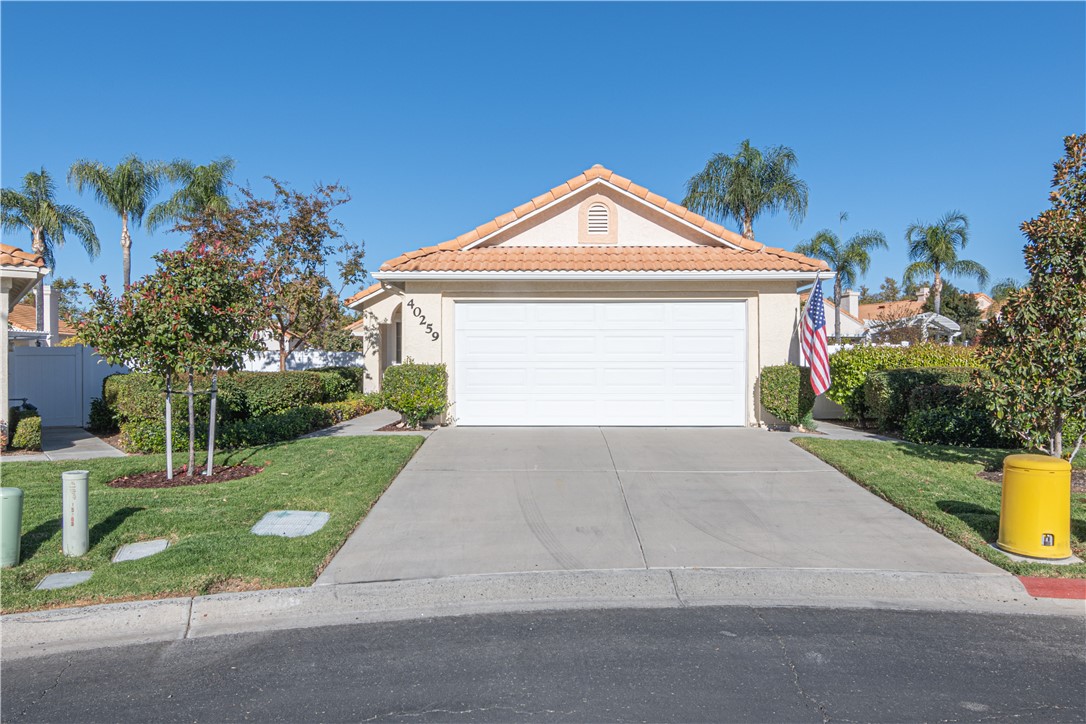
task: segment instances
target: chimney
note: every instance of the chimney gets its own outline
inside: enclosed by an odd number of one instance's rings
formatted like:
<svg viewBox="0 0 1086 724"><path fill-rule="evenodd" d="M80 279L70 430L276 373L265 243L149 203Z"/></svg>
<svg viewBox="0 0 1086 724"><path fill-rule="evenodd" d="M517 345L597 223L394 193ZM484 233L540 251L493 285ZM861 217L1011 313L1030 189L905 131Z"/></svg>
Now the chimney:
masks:
<svg viewBox="0 0 1086 724"><path fill-rule="evenodd" d="M58 314L58 297L52 293L52 289L50 285L41 286L43 298L44 308L44 330L47 334L47 346L56 346L60 345Z"/></svg>
<svg viewBox="0 0 1086 724"><path fill-rule="evenodd" d="M917 301L922 304L926 302L930 294L930 288L927 286L923 286L918 290L917 297Z"/></svg>
<svg viewBox="0 0 1086 724"><path fill-rule="evenodd" d="M842 292L841 297L841 302L840 306L843 312L846 312L854 317L858 317L859 305L859 293L853 290L849 289Z"/></svg>

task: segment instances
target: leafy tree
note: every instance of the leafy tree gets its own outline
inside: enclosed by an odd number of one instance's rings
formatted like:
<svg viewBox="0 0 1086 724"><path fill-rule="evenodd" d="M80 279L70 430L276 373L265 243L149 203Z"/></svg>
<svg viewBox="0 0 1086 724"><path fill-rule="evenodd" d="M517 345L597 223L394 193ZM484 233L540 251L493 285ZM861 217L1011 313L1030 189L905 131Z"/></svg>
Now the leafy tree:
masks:
<svg viewBox="0 0 1086 724"><path fill-rule="evenodd" d="M877 300L867 285L860 285L858 293L859 295L859 304L865 304L873 303Z"/></svg>
<svg viewBox="0 0 1086 724"><path fill-rule="evenodd" d="M878 303L882 303L898 301L902 299L902 291L898 286L897 282L894 278L886 277L880 286L878 294L874 296L874 301Z"/></svg>
<svg viewBox="0 0 1086 724"><path fill-rule="evenodd" d="M116 167L110 168L97 161L81 160L71 166L68 176L69 183L74 184L76 191L80 193L89 188L100 203L115 212L122 219L121 242L123 257L123 275L125 288L131 283L131 252L132 240L129 229L130 222L137 225L141 223L150 203L158 192L166 170L161 163L141 160L137 155L130 155L122 160Z"/></svg>
<svg viewBox="0 0 1086 724"><path fill-rule="evenodd" d="M960 340L965 341L971 341L976 337L977 331L982 319L981 311L975 297L970 294L963 292L950 282L944 282L941 314L957 322L961 328ZM929 296L922 308L925 312L934 312L934 298Z"/></svg>
<svg viewBox="0 0 1086 724"><path fill-rule="evenodd" d="M887 241L881 232L869 230L852 236L846 243L842 243L838 235L828 229L822 229L810 241L799 244L794 251L798 253L826 261L836 272L834 283L835 319L835 342L841 344L841 312L839 302L844 286L850 287L855 285L859 277L867 272L870 266L870 251L877 248L887 248Z"/></svg>
<svg viewBox="0 0 1086 724"><path fill-rule="evenodd" d="M988 294L994 302L1004 302L1017 293L1024 287L1012 278L1005 278L993 283Z"/></svg>
<svg viewBox="0 0 1086 724"><path fill-rule="evenodd" d="M1026 286L1007 300L998 318L990 320L984 327L981 339L981 356L991 372L981 378L980 385L987 408L995 415L997 427L1054 456L1073 459L1082 447L1086 425L1086 134L1065 137L1066 156L1056 163L1050 209L1020 226L1028 240L1023 253L1030 278Z"/></svg>
<svg viewBox="0 0 1086 724"><path fill-rule="evenodd" d="M196 237L182 250L161 252L155 256L157 270L128 287L120 297L115 297L103 279L100 290L85 286L92 303L78 336L83 342L95 347L100 355L112 364L123 364L136 371L149 372L162 378L166 389L167 475L173 477L171 424L173 381L180 375L186 375L189 419L189 450L187 474L192 477L195 467L194 375L211 375L213 391L217 371L240 369L246 354L260 349L251 332L264 316L258 291L262 267L225 244ZM212 396L207 475L213 470L215 400Z"/></svg>
<svg viewBox="0 0 1086 724"><path fill-rule="evenodd" d="M7 188L0 190L0 212L2 216L2 228L9 232L30 231L32 252L45 258L47 266L55 270L54 250L63 247L68 233L79 240L91 259L96 258L100 250L99 241L93 224L83 211L75 206L57 203L55 182L47 171L42 167L39 172L29 172L24 176L22 190ZM36 325L39 330L44 329L44 316L43 295L36 293ZM39 292L45 280L40 280L37 288Z"/></svg>
<svg viewBox="0 0 1086 724"><path fill-rule="evenodd" d="M314 332L309 339L308 346L317 349L336 352L365 352L365 342L363 336L357 336L347 327L363 319L361 314L344 312L341 305L334 316L329 318L322 327Z"/></svg>
<svg viewBox="0 0 1086 724"><path fill-rule="evenodd" d="M933 309L938 314L941 309L941 297L944 275L975 277L982 285L987 283L988 271L978 262L958 258L958 250L964 248L968 241L968 218L960 212L953 211L946 214L934 224L915 222L907 227L905 237L912 263L906 268L904 278L906 285L921 278L934 277L932 292L934 298Z"/></svg>
<svg viewBox="0 0 1086 724"><path fill-rule="evenodd" d="M147 214L147 228L152 231L170 222L176 222L208 212L220 216L230 208L230 201L226 194L230 178L235 167L235 161L228 156L205 165L197 166L186 160L176 160L163 167L163 174L169 181L183 185L166 201L154 205Z"/></svg>
<svg viewBox="0 0 1086 724"><path fill-rule="evenodd" d="M363 245L344 239L341 223L332 217L335 209L351 200L347 189L337 184L317 185L311 194L301 193L270 177L275 192L271 199L259 199L248 189L241 189L241 204L215 217L208 215L197 223L213 229L217 238L236 249L261 260L264 268L260 289L267 314L266 319L251 331L267 329L278 343L280 370L285 370L290 353L319 339L326 339L330 329L342 321L341 295L347 286L358 286L365 277ZM340 282L335 285L328 275L328 267L334 263ZM194 224L181 224L177 228L182 231L193 228Z"/></svg>
<svg viewBox="0 0 1086 724"><path fill-rule="evenodd" d="M721 220L732 218L741 224L743 237L754 240L753 221L764 213L774 214L781 210L787 211L794 225L798 226L805 216L808 203L808 185L795 175L794 169L797 164L796 154L790 147L778 146L763 150L751 147L748 139L740 143L734 156L718 153L711 157L703 170L689 179L683 205L703 215Z"/></svg>

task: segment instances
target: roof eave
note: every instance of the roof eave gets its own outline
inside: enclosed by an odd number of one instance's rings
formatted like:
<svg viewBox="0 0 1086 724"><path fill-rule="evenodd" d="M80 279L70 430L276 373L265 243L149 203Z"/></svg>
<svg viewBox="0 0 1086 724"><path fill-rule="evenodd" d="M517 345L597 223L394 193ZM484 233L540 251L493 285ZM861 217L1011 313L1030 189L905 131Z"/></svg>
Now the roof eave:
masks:
<svg viewBox="0 0 1086 724"><path fill-rule="evenodd" d="M481 279L497 281L528 280L613 280L630 281L685 280L719 281L730 280L786 280L799 282L813 281L819 276L824 280L832 280L835 275L831 272L821 271L383 271L375 274L375 278L384 281L447 281Z"/></svg>

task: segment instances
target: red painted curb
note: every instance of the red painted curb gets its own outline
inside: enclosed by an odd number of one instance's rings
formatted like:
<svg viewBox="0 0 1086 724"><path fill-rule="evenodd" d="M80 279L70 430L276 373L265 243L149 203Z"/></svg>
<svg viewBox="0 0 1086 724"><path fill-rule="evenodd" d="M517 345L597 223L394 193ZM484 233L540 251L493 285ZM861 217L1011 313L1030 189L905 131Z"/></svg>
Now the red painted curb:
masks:
<svg viewBox="0 0 1086 724"><path fill-rule="evenodd" d="M1086 579L1065 579L1023 576L1018 577L1030 595L1039 598L1052 598L1086 600Z"/></svg>

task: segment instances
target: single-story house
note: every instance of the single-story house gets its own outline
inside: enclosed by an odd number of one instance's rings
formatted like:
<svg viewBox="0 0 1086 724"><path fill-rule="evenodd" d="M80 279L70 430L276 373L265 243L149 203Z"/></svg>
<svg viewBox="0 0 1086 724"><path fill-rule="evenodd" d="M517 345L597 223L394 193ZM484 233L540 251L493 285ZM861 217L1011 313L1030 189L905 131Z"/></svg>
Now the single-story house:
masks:
<svg viewBox="0 0 1086 724"><path fill-rule="evenodd" d="M377 384L386 367L406 360L447 365L450 385L449 421L464 425L635 425L740 426L757 424L763 417L755 385L762 367L798 361L799 292L817 277L832 281L833 276L824 262L747 239L598 165L451 241L408 252L384 263L374 275L378 282L345 301L365 318L352 332L372 340L365 360Z"/></svg>
<svg viewBox="0 0 1086 724"><path fill-rule="evenodd" d="M9 404L8 387L9 365L9 314L18 304L49 272L42 257L12 246L0 243L0 421L7 421Z"/></svg>
<svg viewBox="0 0 1086 724"><path fill-rule="evenodd" d="M44 285L45 310L44 329L38 329L35 303L21 303L15 306L9 314L9 343L13 346L57 346L76 335L76 330L67 322L59 317L57 309L57 301L49 285Z"/></svg>

